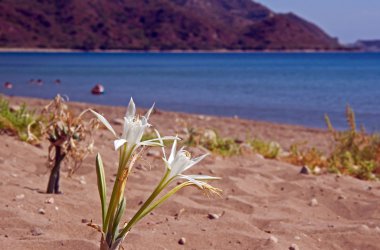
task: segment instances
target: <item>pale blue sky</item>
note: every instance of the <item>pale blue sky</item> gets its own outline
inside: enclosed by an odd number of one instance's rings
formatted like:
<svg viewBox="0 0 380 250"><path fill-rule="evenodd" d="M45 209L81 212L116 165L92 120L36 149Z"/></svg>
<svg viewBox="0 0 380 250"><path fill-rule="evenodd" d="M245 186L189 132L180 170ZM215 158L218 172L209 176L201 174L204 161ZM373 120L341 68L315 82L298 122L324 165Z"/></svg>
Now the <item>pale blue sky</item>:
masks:
<svg viewBox="0 0 380 250"><path fill-rule="evenodd" d="M359 39L380 39L380 0L256 0L276 12L293 12L306 19L313 22L322 28L333 37L338 37L341 42L346 43L353 42Z"/></svg>

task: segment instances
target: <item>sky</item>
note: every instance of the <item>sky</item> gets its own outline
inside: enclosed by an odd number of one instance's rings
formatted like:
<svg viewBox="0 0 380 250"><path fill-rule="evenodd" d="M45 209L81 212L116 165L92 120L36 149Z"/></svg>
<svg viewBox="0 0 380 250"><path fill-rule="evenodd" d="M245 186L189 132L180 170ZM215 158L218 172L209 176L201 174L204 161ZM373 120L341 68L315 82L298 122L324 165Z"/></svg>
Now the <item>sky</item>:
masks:
<svg viewBox="0 0 380 250"><path fill-rule="evenodd" d="M359 39L367 40L372 39L380 39L380 0L256 0L274 11L281 13L292 12L316 24L333 37L338 37L340 42L345 43L351 43L356 41Z"/></svg>

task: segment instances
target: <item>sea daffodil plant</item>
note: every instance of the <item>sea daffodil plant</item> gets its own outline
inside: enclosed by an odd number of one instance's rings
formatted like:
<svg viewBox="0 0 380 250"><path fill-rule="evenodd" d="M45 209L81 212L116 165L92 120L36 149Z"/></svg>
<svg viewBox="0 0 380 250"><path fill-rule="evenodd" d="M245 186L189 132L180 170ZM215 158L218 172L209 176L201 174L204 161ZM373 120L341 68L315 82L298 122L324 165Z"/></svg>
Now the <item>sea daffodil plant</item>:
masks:
<svg viewBox="0 0 380 250"><path fill-rule="evenodd" d="M124 120L123 130L120 137L119 137L108 121L100 114L92 110L91 111L106 128L115 136L114 147L119 153L119 161L116 179L113 188L109 202L107 204L106 191L106 186L103 162L99 153L96 155L96 166L98 189L101 201L102 215L102 227L91 223L89 225L99 230L102 234L100 246L100 250L114 250L119 249L126 236L133 226L153 210L159 206L170 197L184 187L193 186L207 193L219 195L221 190L213 187L206 181L216 180L221 178L202 175L185 175L184 172L198 163L208 155L205 155L192 159L189 152L182 148L177 151L177 142L179 138L175 136L161 137L158 131L155 130L157 137L153 139L142 141L143 136L146 129L151 126L148 122L149 117L153 109L153 105L149 110L145 116L137 116L135 104L131 97ZM126 201L124 195L125 188L128 177L134 164L141 155L145 147L151 147L157 146L162 148L164 171L163 176L151 194L129 221L123 224L119 224L126 208ZM166 157L163 140L173 140L173 144L169 158ZM170 186L176 179L184 179L185 181L179 184Z"/></svg>

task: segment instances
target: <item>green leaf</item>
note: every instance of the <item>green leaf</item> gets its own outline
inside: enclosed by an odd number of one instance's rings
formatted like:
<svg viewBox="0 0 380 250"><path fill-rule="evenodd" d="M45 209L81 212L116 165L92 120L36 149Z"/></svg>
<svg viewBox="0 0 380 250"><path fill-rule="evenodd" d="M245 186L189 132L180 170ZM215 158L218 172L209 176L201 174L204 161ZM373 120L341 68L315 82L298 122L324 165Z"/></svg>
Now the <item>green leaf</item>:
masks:
<svg viewBox="0 0 380 250"><path fill-rule="evenodd" d="M116 214L116 216L113 222L112 234L114 235L114 239L116 239L118 235L116 235L116 234L118 230L118 226L120 222L121 218L124 213L126 206L126 202L125 198L123 198L118 207Z"/></svg>
<svg viewBox="0 0 380 250"><path fill-rule="evenodd" d="M97 179L98 189L100 197L102 210L102 219L103 229L105 225L106 212L107 210L106 197L106 190L105 177L103 163L100 154L98 153L96 157L96 167Z"/></svg>

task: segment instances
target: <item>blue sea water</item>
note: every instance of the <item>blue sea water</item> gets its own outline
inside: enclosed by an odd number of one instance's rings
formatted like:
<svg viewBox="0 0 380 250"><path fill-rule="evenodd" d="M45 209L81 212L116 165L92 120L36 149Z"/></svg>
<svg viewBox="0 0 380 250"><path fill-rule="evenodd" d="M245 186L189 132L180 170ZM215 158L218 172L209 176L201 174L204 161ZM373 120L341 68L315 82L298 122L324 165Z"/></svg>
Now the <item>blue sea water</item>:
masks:
<svg viewBox="0 0 380 250"><path fill-rule="evenodd" d="M0 84L8 81L13 83L13 89L8 90L0 86L0 91L4 94L45 98L52 98L58 93L69 96L70 100L112 105L126 105L132 95L138 106L149 107L154 101L159 109L226 116L237 116L250 119L301 125L310 127L325 128L324 114L328 114L337 128L346 128L344 112L346 104L351 105L355 111L358 123L364 124L368 131L380 131L380 53L374 53L18 53L2 52L0 56ZM106 93L100 97L91 95L90 90L97 82L105 85ZM41 86L29 83L30 79L40 79L45 83ZM55 79L61 79L61 84L54 84Z"/></svg>

